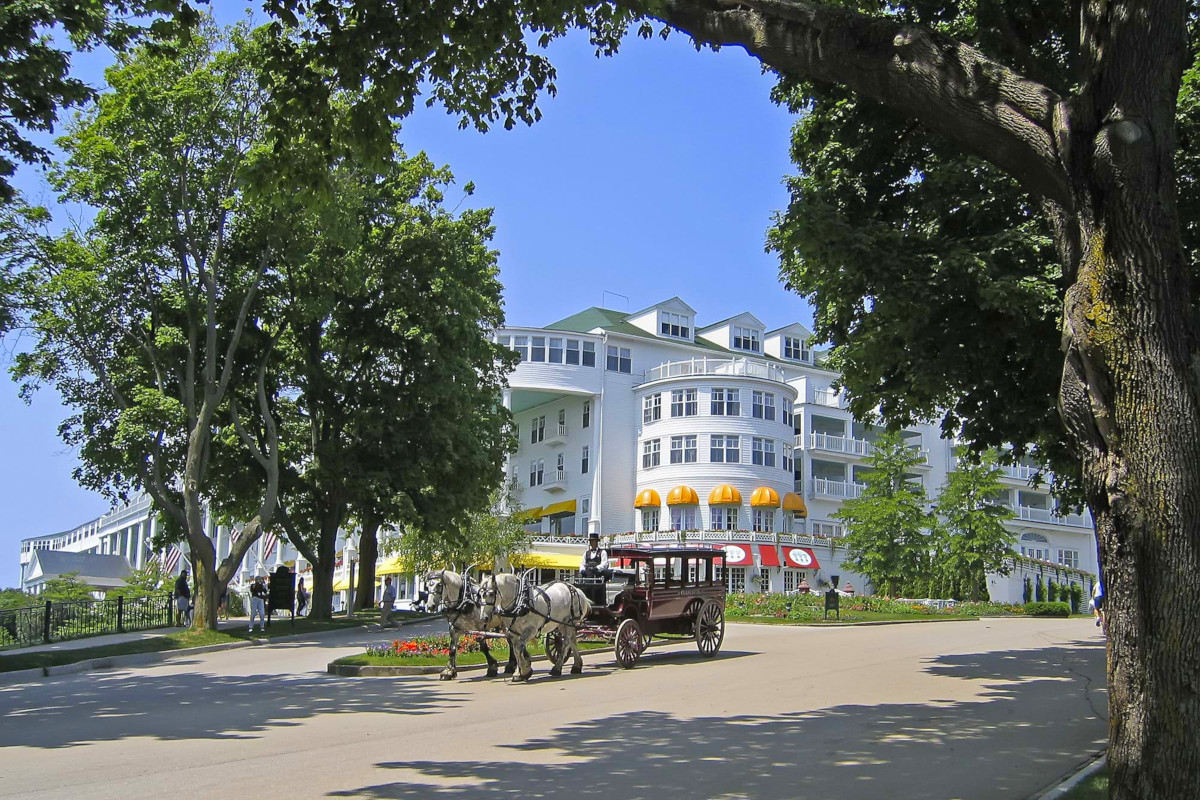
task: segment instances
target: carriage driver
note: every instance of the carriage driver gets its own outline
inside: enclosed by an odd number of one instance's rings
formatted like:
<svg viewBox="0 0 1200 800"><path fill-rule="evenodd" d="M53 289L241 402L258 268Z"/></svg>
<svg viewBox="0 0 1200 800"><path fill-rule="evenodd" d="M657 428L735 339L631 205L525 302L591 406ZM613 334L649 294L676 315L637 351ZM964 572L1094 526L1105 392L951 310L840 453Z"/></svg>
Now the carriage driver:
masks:
<svg viewBox="0 0 1200 800"><path fill-rule="evenodd" d="M579 573L586 577L602 577L608 580L612 578L612 570L610 569L607 551L601 548L598 533L589 534L588 548L582 556Z"/></svg>

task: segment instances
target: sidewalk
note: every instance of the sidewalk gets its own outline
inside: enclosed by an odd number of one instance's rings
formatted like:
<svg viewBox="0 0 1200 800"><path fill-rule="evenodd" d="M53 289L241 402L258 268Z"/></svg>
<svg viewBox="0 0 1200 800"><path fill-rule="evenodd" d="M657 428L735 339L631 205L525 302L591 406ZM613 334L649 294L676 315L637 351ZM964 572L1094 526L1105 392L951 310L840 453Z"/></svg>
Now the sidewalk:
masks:
<svg viewBox="0 0 1200 800"><path fill-rule="evenodd" d="M0 658L13 655L22 655L31 653L64 651L105 646L146 640L184 631L187 627L177 627L171 626L131 632L100 635L25 647L0 650ZM218 630L235 630L244 629L247 624L245 620L233 619L219 622Z"/></svg>

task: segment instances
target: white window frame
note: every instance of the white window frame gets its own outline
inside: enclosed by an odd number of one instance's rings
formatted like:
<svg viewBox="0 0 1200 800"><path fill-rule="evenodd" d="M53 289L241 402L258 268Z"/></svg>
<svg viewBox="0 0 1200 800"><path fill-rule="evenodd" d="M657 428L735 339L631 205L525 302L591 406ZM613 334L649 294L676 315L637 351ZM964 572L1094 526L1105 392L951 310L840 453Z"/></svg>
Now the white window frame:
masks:
<svg viewBox="0 0 1200 800"><path fill-rule="evenodd" d="M531 420L531 436L530 443L535 444L544 441L545 435L545 425L546 417L542 415Z"/></svg>
<svg viewBox="0 0 1200 800"><path fill-rule="evenodd" d="M585 401L583 405L582 418L582 428L586 428L590 427L591 409L591 401Z"/></svg>
<svg viewBox="0 0 1200 800"><path fill-rule="evenodd" d="M582 448L581 463L581 474L588 474L590 469L590 446L585 444Z"/></svg>
<svg viewBox="0 0 1200 800"><path fill-rule="evenodd" d="M784 397L781 403L781 422L790 428L794 428L794 413L791 402Z"/></svg>
<svg viewBox="0 0 1200 800"><path fill-rule="evenodd" d="M781 465L784 470L789 473L794 473L794 462L793 447L785 443L782 448L782 461Z"/></svg>
<svg viewBox="0 0 1200 800"><path fill-rule="evenodd" d="M677 417L696 416L698 412L697 389L688 389L672 390L671 405L671 417Z"/></svg>
<svg viewBox="0 0 1200 800"><path fill-rule="evenodd" d="M741 416L740 407L740 389L725 387L715 387L711 389L710 402L710 415L717 416L727 416L734 417Z"/></svg>
<svg viewBox="0 0 1200 800"><path fill-rule="evenodd" d="M630 348L625 348L609 345L606 352L606 370L626 374L631 374L631 352Z"/></svg>
<svg viewBox="0 0 1200 800"><path fill-rule="evenodd" d="M752 392L752 417L771 421L775 421L775 396L773 393L756 390Z"/></svg>
<svg viewBox="0 0 1200 800"><path fill-rule="evenodd" d="M576 339L567 339L565 343L564 362L568 365L575 365L577 366L581 364L580 351L580 340Z"/></svg>
<svg viewBox="0 0 1200 800"><path fill-rule="evenodd" d="M529 362L529 336L513 336L513 348L519 355L521 362Z"/></svg>
<svg viewBox="0 0 1200 800"><path fill-rule="evenodd" d="M641 526L640 530L643 532L651 532L659 530L660 511L656 508L643 508L641 511Z"/></svg>
<svg viewBox="0 0 1200 800"><path fill-rule="evenodd" d="M740 463L740 436L733 435L714 434L710 436L710 463ZM718 450L721 454L720 457L714 457ZM731 451L736 458L729 458ZM729 447L732 442L733 447Z"/></svg>
<svg viewBox="0 0 1200 800"><path fill-rule="evenodd" d="M543 336L532 336L530 346L530 361L536 363L542 363L546 362L546 343L547 337Z"/></svg>
<svg viewBox="0 0 1200 800"><path fill-rule="evenodd" d="M757 329L733 325L731 328L731 347L734 349L757 353L761 352L761 332Z"/></svg>
<svg viewBox="0 0 1200 800"><path fill-rule="evenodd" d="M1064 549L1057 549L1057 563L1063 566L1078 569L1079 567L1079 557L1080 553L1078 550Z"/></svg>
<svg viewBox="0 0 1200 800"><path fill-rule="evenodd" d="M774 509L754 508L752 511L752 524L754 532L770 533L774 533Z"/></svg>
<svg viewBox="0 0 1200 800"><path fill-rule="evenodd" d="M661 438L643 441L642 466L643 469L651 469L660 466L661 460Z"/></svg>
<svg viewBox="0 0 1200 800"><path fill-rule="evenodd" d="M783 589L785 593L790 593L795 591L803 579L803 571L789 568L782 569L783 585Z"/></svg>
<svg viewBox="0 0 1200 800"><path fill-rule="evenodd" d="M745 593L746 589L746 567L742 566L734 566L725 568L727 584L727 593Z"/></svg>
<svg viewBox="0 0 1200 800"><path fill-rule="evenodd" d="M783 336L783 354L785 359L803 362L810 362L811 358L810 351L805 340L799 337Z"/></svg>
<svg viewBox="0 0 1200 800"><path fill-rule="evenodd" d="M696 516L697 508L694 506L671 506L670 511L671 529L677 531L684 530L682 531L697 530L697 525Z"/></svg>
<svg viewBox="0 0 1200 800"><path fill-rule="evenodd" d="M710 529L714 531L733 531L737 530L738 520L738 506L728 505L730 506L710 506Z"/></svg>
<svg viewBox="0 0 1200 800"><path fill-rule="evenodd" d="M657 393L643 397L643 424L651 424L662 419L662 408L661 393Z"/></svg>
<svg viewBox="0 0 1200 800"><path fill-rule="evenodd" d="M691 340L691 318L687 315L683 315L665 311L659 311L659 328L661 335L687 340Z"/></svg>
<svg viewBox="0 0 1200 800"><path fill-rule="evenodd" d="M547 359L548 363L564 364L564 339L561 337L549 337L548 342Z"/></svg>
<svg viewBox="0 0 1200 800"><path fill-rule="evenodd" d="M697 463L697 435L691 434L671 436L670 445L669 464Z"/></svg>
<svg viewBox="0 0 1200 800"><path fill-rule="evenodd" d="M532 487L544 485L544 474L545 470L544 459L533 459L531 463L529 486Z"/></svg>
<svg viewBox="0 0 1200 800"><path fill-rule="evenodd" d="M582 365L588 367L596 367L596 357L595 342L585 341L582 344Z"/></svg>
<svg viewBox="0 0 1200 800"><path fill-rule="evenodd" d="M775 467L775 445L774 440L761 437L752 437L752 456L751 463L758 466L771 467Z"/></svg>

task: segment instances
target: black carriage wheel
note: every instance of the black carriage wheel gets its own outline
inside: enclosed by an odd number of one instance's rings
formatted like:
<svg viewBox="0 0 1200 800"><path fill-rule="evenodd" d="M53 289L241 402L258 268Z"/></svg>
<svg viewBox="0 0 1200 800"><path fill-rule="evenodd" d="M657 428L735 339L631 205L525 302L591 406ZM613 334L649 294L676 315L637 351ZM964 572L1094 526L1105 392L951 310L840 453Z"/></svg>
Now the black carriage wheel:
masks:
<svg viewBox="0 0 1200 800"><path fill-rule="evenodd" d="M708 601L701 609L695 620L695 637L700 654L705 657L712 657L718 652L723 642L724 630L724 610L717 601Z"/></svg>
<svg viewBox="0 0 1200 800"><path fill-rule="evenodd" d="M624 669L629 669L635 666L639 659L643 648L643 636L639 625L636 620L630 618L622 621L617 630L614 644L617 663Z"/></svg>
<svg viewBox="0 0 1200 800"><path fill-rule="evenodd" d="M565 646L565 637L560 630L555 629L549 632L545 636L545 653L551 664L557 664L559 657Z"/></svg>

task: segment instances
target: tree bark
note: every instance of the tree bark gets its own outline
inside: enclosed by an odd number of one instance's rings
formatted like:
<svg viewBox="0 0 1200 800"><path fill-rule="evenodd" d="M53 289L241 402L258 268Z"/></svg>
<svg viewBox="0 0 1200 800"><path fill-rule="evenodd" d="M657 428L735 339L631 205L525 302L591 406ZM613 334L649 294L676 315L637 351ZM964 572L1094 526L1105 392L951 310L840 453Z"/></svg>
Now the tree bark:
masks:
<svg viewBox="0 0 1200 800"><path fill-rule="evenodd" d="M1175 197L1175 111L1182 72L1187 59L1186 4L1178 1L1091 0L1082 4L1081 47L1085 60L1080 91L1066 100L960 43L919 27L793 0L622 0L707 44L740 46L786 76L838 83L906 113L1014 177L1042 203L1066 270L1062 347L1065 355L1059 406L1065 432L1083 466L1084 489L1094 520L1107 595L1111 792L1113 800L1200 798L1200 617L1192 609L1200 586L1200 352L1194 323L1191 267L1184 259Z"/></svg>
<svg viewBox="0 0 1200 800"><path fill-rule="evenodd" d="M376 579L376 562L378 558L378 542L377 533L381 523L377 515L366 513L361 517L361 530L359 544L360 557L354 603L354 610L357 611L374 607L374 594Z"/></svg>

